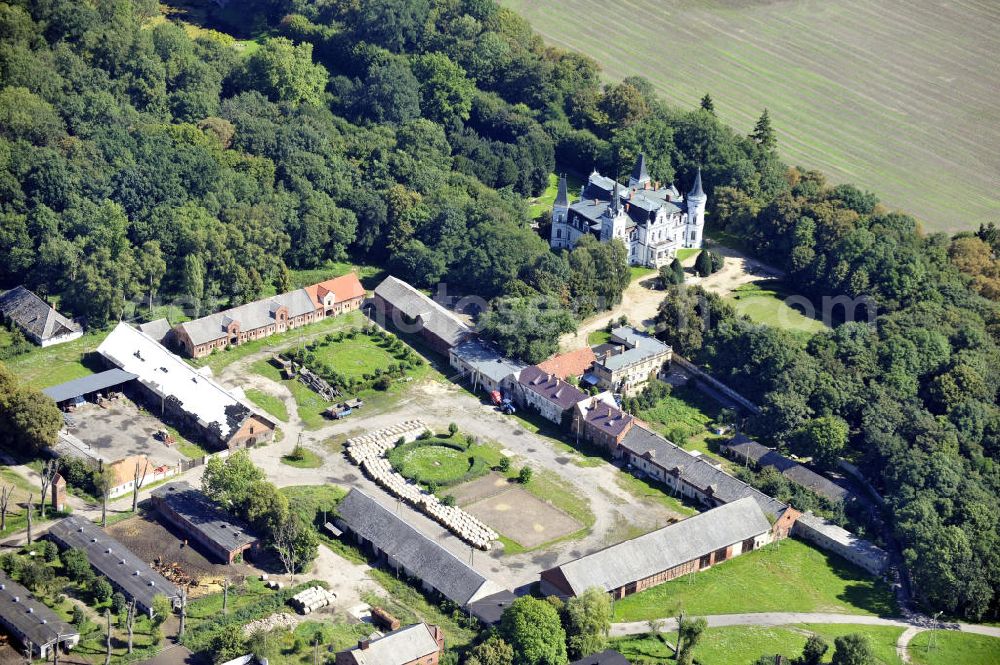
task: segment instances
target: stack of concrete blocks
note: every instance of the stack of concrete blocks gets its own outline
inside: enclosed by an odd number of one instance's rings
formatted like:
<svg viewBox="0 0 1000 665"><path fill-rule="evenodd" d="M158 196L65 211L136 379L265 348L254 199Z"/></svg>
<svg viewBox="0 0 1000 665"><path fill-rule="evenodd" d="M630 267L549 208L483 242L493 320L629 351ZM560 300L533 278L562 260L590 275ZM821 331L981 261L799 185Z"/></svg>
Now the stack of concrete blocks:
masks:
<svg viewBox="0 0 1000 665"><path fill-rule="evenodd" d="M409 420L399 424L348 440L347 445L347 455L353 462L361 467L367 475L389 492L431 517L464 541L479 549L489 550L493 542L498 539L498 534L478 519L457 507L443 505L436 496L422 490L394 470L385 456L387 451L396 446L400 439L407 442L417 439L421 433L428 429L421 420Z"/></svg>
<svg viewBox="0 0 1000 665"><path fill-rule="evenodd" d="M336 594L320 586L313 586L293 596L289 602L299 613L305 615L329 605L336 600Z"/></svg>

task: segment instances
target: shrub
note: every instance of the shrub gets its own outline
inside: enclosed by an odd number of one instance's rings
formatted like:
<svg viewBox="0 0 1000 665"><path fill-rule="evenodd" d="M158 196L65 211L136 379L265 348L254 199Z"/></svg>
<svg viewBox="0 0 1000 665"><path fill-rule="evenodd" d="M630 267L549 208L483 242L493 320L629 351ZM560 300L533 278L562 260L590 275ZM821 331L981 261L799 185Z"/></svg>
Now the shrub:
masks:
<svg viewBox="0 0 1000 665"><path fill-rule="evenodd" d="M444 497L441 501L442 504L449 507L456 505L456 500L454 496L449 494Z"/></svg>
<svg viewBox="0 0 1000 665"><path fill-rule="evenodd" d="M437 482L433 481L427 481L426 486L428 491L433 494L436 493L439 487Z"/></svg>
<svg viewBox="0 0 1000 665"><path fill-rule="evenodd" d="M448 427L449 436L454 437L458 433L459 429L456 423L451 422Z"/></svg>
<svg viewBox="0 0 1000 665"><path fill-rule="evenodd" d="M419 439L417 440L425 440L430 439L433 435L433 433L429 430L425 430L419 434L417 438Z"/></svg>
<svg viewBox="0 0 1000 665"><path fill-rule="evenodd" d="M85 621L85 615L83 610L81 606L74 604L72 612L72 624L78 628L78 629L82 627Z"/></svg>
<svg viewBox="0 0 1000 665"><path fill-rule="evenodd" d="M498 470L506 474L510 469L511 465L511 460L506 456L501 456L498 466Z"/></svg>
<svg viewBox="0 0 1000 665"><path fill-rule="evenodd" d="M84 550L77 548L72 548L64 551L61 557L68 577L72 580L77 582L86 580L91 572L91 569L87 555Z"/></svg>
<svg viewBox="0 0 1000 665"><path fill-rule="evenodd" d="M102 603L108 601L111 597L113 593L113 589L108 580L102 577L96 577L92 580L90 590L93 599L95 603Z"/></svg>
<svg viewBox="0 0 1000 665"><path fill-rule="evenodd" d="M115 592L111 598L111 610L113 614L120 615L124 613L127 607L127 601L123 593L119 592Z"/></svg>
<svg viewBox="0 0 1000 665"><path fill-rule="evenodd" d="M391 385L391 380L389 376L383 375L373 382L373 388L379 391L384 391L388 390Z"/></svg>
<svg viewBox="0 0 1000 665"><path fill-rule="evenodd" d="M531 480L533 476L533 471L530 467L526 466L521 468L518 474L518 481L522 484L528 484Z"/></svg>

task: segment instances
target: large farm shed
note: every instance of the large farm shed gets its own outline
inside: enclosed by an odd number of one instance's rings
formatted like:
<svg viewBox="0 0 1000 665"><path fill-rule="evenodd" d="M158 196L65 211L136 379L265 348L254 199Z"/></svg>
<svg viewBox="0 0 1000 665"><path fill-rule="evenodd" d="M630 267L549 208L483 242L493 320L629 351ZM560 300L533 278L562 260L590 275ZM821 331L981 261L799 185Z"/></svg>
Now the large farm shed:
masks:
<svg viewBox="0 0 1000 665"><path fill-rule="evenodd" d="M393 327L403 332L419 334L435 352L448 357L450 348L456 347L471 336L472 330L447 309L409 284L390 275L378 285L374 291L373 301L376 312L382 319L382 325L392 323Z"/></svg>
<svg viewBox="0 0 1000 665"><path fill-rule="evenodd" d="M83 518L70 516L59 521L50 528L49 535L63 549L77 548L86 552L89 562L96 573L108 579L114 588L123 593L128 600L134 600L141 611L151 616L153 611L153 600L158 595L163 595L175 605L180 597L179 589L118 541L107 534L96 524Z"/></svg>
<svg viewBox="0 0 1000 665"><path fill-rule="evenodd" d="M439 544L424 535L359 489L353 489L338 506L336 523L344 532L350 532L359 544L367 547L379 558L383 558L390 567L420 579L425 590L438 592L461 607L468 607L475 615L477 607L486 608L487 604L476 605L477 601L504 597L509 593L467 565ZM482 616L483 622L489 622L489 617Z"/></svg>
<svg viewBox="0 0 1000 665"><path fill-rule="evenodd" d="M215 504L210 498L184 481L169 484L155 490L152 494L153 503L164 517L173 525L195 540L212 554L227 563L232 563L246 551L253 550L259 546L259 540L257 536L247 531L244 526L235 522L233 518Z"/></svg>
<svg viewBox="0 0 1000 665"><path fill-rule="evenodd" d="M13 580L5 573L0 570L0 623L6 631L26 646L30 643L34 657L46 659L52 648L60 645L67 649L77 645L80 636L78 630L70 624L62 620L49 608L32 597L26 588Z"/></svg>
<svg viewBox="0 0 1000 665"><path fill-rule="evenodd" d="M182 427L196 430L207 442L218 447L254 446L271 440L276 425L273 420L238 399L213 380L200 374L183 360L146 334L123 321L106 337L97 350L110 364L137 377L127 388L134 389L154 414L177 423Z"/></svg>
<svg viewBox="0 0 1000 665"><path fill-rule="evenodd" d="M541 590L543 594L564 597L578 595L593 587L600 588L619 598L647 589L680 576L712 566L771 542L771 525L754 498L744 498L655 531L554 567L541 573Z"/></svg>
<svg viewBox="0 0 1000 665"><path fill-rule="evenodd" d="M832 502L849 500L851 494L848 490L774 450L755 441L743 434L739 434L731 440L720 445L721 450L735 460L752 464L761 469L769 467L774 468L790 481Z"/></svg>

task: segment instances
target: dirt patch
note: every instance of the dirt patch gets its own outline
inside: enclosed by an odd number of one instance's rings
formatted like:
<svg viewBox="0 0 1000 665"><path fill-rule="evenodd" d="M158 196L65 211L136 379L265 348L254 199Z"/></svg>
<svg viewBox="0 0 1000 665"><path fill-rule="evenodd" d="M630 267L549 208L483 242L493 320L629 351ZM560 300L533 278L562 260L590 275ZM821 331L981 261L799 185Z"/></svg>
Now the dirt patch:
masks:
<svg viewBox="0 0 1000 665"><path fill-rule="evenodd" d="M192 597L220 590L219 581L224 577L231 579L260 574L258 570L247 564L227 565L213 561L191 541L185 545L184 536L158 520L154 514L144 514L123 521L108 527L107 531L143 560L162 572L171 570L176 566L185 575L198 581L198 586L190 591Z"/></svg>
<svg viewBox="0 0 1000 665"><path fill-rule="evenodd" d="M463 507L481 500L501 493L511 488L511 484L507 478L496 472L491 472L485 476L459 485L450 489L448 493L454 496L458 505Z"/></svg>
<svg viewBox="0 0 1000 665"><path fill-rule="evenodd" d="M573 533L582 528L581 524L566 514L518 487L513 487L493 496L487 497L463 508L469 513L482 520L498 532L527 548L532 548Z"/></svg>

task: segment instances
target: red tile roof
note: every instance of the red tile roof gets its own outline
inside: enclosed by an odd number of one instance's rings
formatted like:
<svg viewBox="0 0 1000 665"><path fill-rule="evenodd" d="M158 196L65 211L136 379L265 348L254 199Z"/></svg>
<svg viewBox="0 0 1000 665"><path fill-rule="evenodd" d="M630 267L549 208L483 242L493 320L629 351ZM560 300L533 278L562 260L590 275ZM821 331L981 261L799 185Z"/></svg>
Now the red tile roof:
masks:
<svg viewBox="0 0 1000 665"><path fill-rule="evenodd" d="M345 275L305 287L307 292L317 308L323 306L322 299L326 293L333 292L335 297L335 304L365 296L365 290L355 273L351 272Z"/></svg>
<svg viewBox="0 0 1000 665"><path fill-rule="evenodd" d="M570 376L582 376L597 359L591 347L585 347L580 349L551 357L537 366L545 372L553 374L563 380Z"/></svg>

